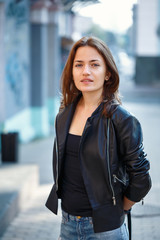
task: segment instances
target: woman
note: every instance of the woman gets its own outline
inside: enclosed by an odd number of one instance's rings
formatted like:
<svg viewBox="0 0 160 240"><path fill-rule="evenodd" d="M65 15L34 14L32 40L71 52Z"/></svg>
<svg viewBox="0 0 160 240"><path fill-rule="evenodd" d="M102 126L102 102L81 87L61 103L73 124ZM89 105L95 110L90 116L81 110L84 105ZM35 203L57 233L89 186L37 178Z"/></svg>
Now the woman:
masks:
<svg viewBox="0 0 160 240"><path fill-rule="evenodd" d="M129 210L135 203L140 201L148 192L151 186L151 180L148 172L149 168L149 163L143 150L142 135L141 126L137 119L128 112L121 106L121 102L118 95L119 77L117 68L111 53L107 46L100 40L94 37L84 37L75 43L71 50L62 75L62 91L63 99L60 110L56 118L56 138L54 146L53 159L53 170L55 183L48 198L46 205L53 213L57 214L58 202L58 198L61 198L62 216L61 230L59 239L66 240L86 239L91 240L102 239L112 240L117 239L128 240L128 235L124 221L125 215L125 211Z"/></svg>

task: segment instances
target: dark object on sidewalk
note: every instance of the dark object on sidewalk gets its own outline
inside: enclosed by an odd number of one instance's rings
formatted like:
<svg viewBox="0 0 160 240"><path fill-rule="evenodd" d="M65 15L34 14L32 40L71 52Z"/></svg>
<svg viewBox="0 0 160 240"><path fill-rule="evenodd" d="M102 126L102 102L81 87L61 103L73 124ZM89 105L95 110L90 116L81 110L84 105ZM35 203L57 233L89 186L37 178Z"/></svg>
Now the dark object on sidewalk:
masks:
<svg viewBox="0 0 160 240"><path fill-rule="evenodd" d="M132 236L132 228L131 215L131 211L129 211L127 215L128 223L129 236L129 240L131 240Z"/></svg>
<svg viewBox="0 0 160 240"><path fill-rule="evenodd" d="M9 162L13 163L18 162L18 132L13 132L9 133L2 133L1 136L1 146L2 148L1 147L2 153L2 162Z"/></svg>
<svg viewBox="0 0 160 240"><path fill-rule="evenodd" d="M131 240L132 236L132 228L131 215L131 208L128 210L124 210L125 214L127 214L128 227L129 235L129 240Z"/></svg>

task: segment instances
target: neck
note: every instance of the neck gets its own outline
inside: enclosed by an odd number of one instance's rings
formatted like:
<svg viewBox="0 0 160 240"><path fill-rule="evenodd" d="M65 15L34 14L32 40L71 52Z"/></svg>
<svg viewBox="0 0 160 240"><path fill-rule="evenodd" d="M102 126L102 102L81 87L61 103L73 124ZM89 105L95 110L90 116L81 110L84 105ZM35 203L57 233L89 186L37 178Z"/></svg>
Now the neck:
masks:
<svg viewBox="0 0 160 240"><path fill-rule="evenodd" d="M101 102L102 98L102 97L101 93L100 95L96 95L95 93L82 93L82 96L81 103L85 109L96 108L98 107Z"/></svg>

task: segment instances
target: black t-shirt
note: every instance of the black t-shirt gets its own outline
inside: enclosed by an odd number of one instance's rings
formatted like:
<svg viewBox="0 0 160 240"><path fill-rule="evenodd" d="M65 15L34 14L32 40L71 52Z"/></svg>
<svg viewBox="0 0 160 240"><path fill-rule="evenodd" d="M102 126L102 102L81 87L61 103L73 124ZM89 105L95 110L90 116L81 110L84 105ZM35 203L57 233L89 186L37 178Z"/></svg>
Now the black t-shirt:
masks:
<svg viewBox="0 0 160 240"><path fill-rule="evenodd" d="M68 134L66 145L65 159L64 161L62 179L61 195L62 201L62 209L66 212L72 215L79 216L92 216L92 212L90 203L87 194L83 180L80 167L80 162L78 154L79 150L79 147L81 136L70 134Z"/></svg>

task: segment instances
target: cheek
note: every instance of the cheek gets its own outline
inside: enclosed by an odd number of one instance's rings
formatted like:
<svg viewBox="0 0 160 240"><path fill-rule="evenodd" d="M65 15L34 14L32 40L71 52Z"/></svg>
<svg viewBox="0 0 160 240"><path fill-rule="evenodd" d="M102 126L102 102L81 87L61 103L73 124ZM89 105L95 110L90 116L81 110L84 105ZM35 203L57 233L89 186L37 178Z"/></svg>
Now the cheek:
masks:
<svg viewBox="0 0 160 240"><path fill-rule="evenodd" d="M72 76L75 83L76 81L77 79L78 81L79 76L79 72L75 70L73 70L72 72Z"/></svg>
<svg viewBox="0 0 160 240"><path fill-rule="evenodd" d="M97 76L100 80L101 81L105 81L106 73L105 72L101 70L102 71L98 71L96 74Z"/></svg>
<svg viewBox="0 0 160 240"><path fill-rule="evenodd" d="M72 77L74 85L77 87L77 81L78 83L77 79L77 75L74 70L73 72L72 70Z"/></svg>

